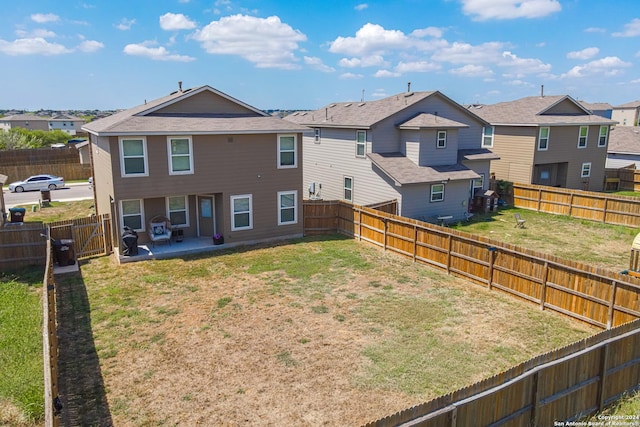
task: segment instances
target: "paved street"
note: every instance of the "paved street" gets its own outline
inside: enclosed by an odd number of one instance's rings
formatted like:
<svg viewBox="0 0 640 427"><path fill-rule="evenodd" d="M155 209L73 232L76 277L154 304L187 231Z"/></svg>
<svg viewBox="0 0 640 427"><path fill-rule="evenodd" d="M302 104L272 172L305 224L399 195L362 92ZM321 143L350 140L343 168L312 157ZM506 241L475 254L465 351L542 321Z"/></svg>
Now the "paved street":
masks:
<svg viewBox="0 0 640 427"><path fill-rule="evenodd" d="M87 183L67 183L65 188L55 190L51 191L51 195L52 201L63 201L84 200L93 198L93 191ZM12 193L5 186L3 189L4 198L6 207L9 208L18 205L27 205L40 203L39 202L41 195L40 191L32 191L20 193Z"/></svg>

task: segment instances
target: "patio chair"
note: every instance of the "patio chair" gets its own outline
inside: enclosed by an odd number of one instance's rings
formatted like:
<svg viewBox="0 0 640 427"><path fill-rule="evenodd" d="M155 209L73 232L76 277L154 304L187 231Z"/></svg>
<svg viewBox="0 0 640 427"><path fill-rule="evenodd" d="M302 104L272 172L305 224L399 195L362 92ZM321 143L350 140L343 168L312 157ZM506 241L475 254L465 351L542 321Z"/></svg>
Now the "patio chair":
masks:
<svg viewBox="0 0 640 427"><path fill-rule="evenodd" d="M525 226L526 220L522 219L520 215L521 214L514 214L515 219L516 221L516 225L515 223L514 228L525 228Z"/></svg>
<svg viewBox="0 0 640 427"><path fill-rule="evenodd" d="M156 242L165 242L171 243L171 239L172 233L171 224L170 220L166 217L161 215L156 215L149 221L149 225L148 232L151 242L154 247Z"/></svg>

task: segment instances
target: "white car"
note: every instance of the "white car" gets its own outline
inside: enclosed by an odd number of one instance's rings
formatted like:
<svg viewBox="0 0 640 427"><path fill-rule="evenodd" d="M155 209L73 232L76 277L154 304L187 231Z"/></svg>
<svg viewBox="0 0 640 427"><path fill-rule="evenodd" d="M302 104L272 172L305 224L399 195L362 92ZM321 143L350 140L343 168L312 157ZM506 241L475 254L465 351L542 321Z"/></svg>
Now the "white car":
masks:
<svg viewBox="0 0 640 427"><path fill-rule="evenodd" d="M19 193L24 191L39 190L54 190L65 186L64 178L51 175L35 175L21 181L10 183L8 187L10 191Z"/></svg>

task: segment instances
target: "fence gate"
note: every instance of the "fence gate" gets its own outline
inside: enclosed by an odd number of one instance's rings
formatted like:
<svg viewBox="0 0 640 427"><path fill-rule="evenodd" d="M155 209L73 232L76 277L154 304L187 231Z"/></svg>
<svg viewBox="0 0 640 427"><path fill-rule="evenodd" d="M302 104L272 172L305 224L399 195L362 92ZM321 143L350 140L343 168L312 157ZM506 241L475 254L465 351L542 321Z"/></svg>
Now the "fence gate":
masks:
<svg viewBox="0 0 640 427"><path fill-rule="evenodd" d="M76 258L79 259L99 255L105 255L112 252L112 246L108 231L110 228L110 219L109 215L100 215L66 221L61 221L48 224L50 229L51 238L55 240L69 239L73 240L73 246Z"/></svg>

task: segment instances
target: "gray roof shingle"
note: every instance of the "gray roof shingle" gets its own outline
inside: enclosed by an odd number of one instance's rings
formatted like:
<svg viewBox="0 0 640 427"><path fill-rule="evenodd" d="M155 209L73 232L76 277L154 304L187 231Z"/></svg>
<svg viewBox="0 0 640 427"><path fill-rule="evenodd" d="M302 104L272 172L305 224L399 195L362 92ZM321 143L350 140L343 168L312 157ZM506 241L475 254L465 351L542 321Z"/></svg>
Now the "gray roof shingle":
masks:
<svg viewBox="0 0 640 427"><path fill-rule="evenodd" d="M370 153L366 156L387 175L400 185L414 184L454 180L466 180L480 178L479 174L461 164L438 166L419 166L405 156L401 153Z"/></svg>
<svg viewBox="0 0 640 427"><path fill-rule="evenodd" d="M628 154L640 154L640 127L636 126L617 126L612 128L609 137L607 150L609 153Z"/></svg>

